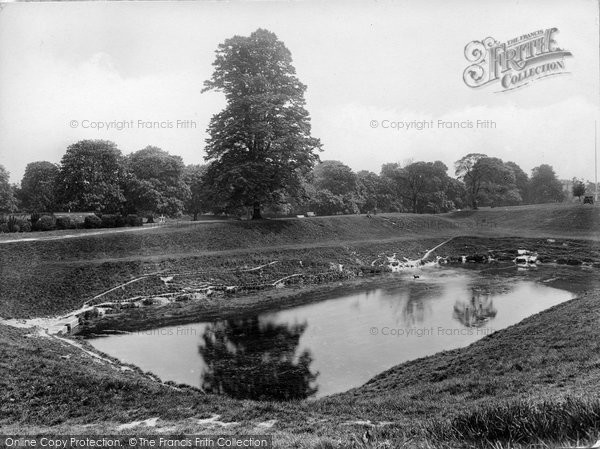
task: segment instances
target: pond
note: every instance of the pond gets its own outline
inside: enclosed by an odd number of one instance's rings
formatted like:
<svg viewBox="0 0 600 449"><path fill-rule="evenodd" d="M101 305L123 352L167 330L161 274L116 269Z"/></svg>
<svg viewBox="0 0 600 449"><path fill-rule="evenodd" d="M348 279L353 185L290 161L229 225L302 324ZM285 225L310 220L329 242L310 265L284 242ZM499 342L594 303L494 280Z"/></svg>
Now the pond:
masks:
<svg viewBox="0 0 600 449"><path fill-rule="evenodd" d="M202 322L90 339L90 343L100 351L154 373L163 379L200 387L206 391L239 398L280 400L316 398L344 391L362 385L377 374L402 362L465 346L498 330L517 323L527 317L574 297L573 293L509 274L482 275L478 272L464 269L432 268L419 271L418 278L410 272L397 274L398 282L384 288L330 294L329 299L283 310L211 322Z"/></svg>

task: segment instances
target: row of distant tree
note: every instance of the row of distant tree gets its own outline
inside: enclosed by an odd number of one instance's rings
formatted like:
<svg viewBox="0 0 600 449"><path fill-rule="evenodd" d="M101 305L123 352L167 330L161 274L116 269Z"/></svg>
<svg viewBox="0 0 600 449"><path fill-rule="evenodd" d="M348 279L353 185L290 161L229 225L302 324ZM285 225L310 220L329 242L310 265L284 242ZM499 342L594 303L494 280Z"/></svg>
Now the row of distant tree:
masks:
<svg viewBox="0 0 600 449"><path fill-rule="evenodd" d="M152 146L124 156L113 142L102 140L83 140L68 147L59 165L44 161L28 163L20 185L9 185L7 171L0 165L0 210L29 212L92 211L104 213L180 216L185 213L196 217L202 213L229 213L241 215L248 212L242 207L227 207L215 199L206 165L185 165L181 157ZM515 163L473 152L455 163L455 177L448 176L448 167L440 161L426 162L386 163L379 174L364 170L356 173L342 162L329 160L318 163L304 179L298 195L285 197L263 206L266 213L293 214L313 211L321 215L363 213L377 211L388 212L438 213L468 207L511 205L564 201L565 193L551 166L544 164L534 168L530 177ZM585 194L585 183L574 180L572 193L578 197Z"/></svg>
<svg viewBox="0 0 600 449"><path fill-rule="evenodd" d="M306 185L307 199L298 202L290 201L293 210L305 208L323 214L370 212L375 210L420 213L439 213L466 207L475 209L481 206L494 206L560 202L566 199L566 194L552 167L546 164L535 167L529 177L515 162L504 162L500 159L477 153L471 153L455 162L455 178L448 175L448 167L441 161L427 162L386 163L382 166L380 174L367 171L353 172L349 167L338 161L324 161L315 167ZM573 195L578 196L584 195L585 185L582 181L573 180Z"/></svg>
<svg viewBox="0 0 600 449"><path fill-rule="evenodd" d="M544 164L534 168L529 177L517 164L478 153L468 154L455 163L454 178L448 174L448 168L440 161L383 164L380 174L364 171L355 172L339 161L320 161L321 141L311 135L310 115L305 108L305 85L297 78L290 52L274 33L260 28L248 36L234 36L218 46L211 78L203 82L203 91L222 92L226 101L226 107L211 118L205 148L206 164L185 166L180 157L151 146L124 156L113 142L100 140L84 140L69 146L60 163L34 162L28 165L20 186L10 186L6 170L0 168L0 210L38 212L68 211L177 216L187 212L195 217L206 212L237 214L251 213L253 219L260 219L263 213L295 214L313 211L320 215L376 211L402 211L417 213L438 213L458 208L563 201L565 193L551 166Z"/></svg>

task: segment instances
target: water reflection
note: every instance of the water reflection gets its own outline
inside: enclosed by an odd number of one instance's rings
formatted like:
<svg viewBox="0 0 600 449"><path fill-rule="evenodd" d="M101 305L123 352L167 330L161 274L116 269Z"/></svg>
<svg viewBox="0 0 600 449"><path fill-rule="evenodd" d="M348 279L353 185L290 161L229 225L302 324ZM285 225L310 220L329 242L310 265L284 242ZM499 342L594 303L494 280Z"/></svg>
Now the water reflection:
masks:
<svg viewBox="0 0 600 449"><path fill-rule="evenodd" d="M473 270L445 269L421 270L418 280L412 276L398 277L393 286L365 290L333 292L329 299L281 310L262 312L258 315L213 322L202 322L161 328L154 331L111 336L90 341L97 349L158 375L163 379L199 386L210 392L241 398L284 400L320 397L357 387L387 369L402 362L465 346L493 332L518 323L522 319L573 297L572 293L529 280L514 269L482 274ZM578 270L568 280L578 281ZM550 275L557 277L551 268Z"/></svg>
<svg viewBox="0 0 600 449"><path fill-rule="evenodd" d="M429 284L425 285L419 282L415 282L404 287L403 289L393 288L384 289L385 294L383 297L388 303L390 310L390 316L396 317L396 324L408 327L413 327L424 323L432 312L431 302L431 298L442 295L443 289L443 285Z"/></svg>
<svg viewBox="0 0 600 449"><path fill-rule="evenodd" d="M255 316L249 318L216 322L207 326L201 339L199 350L205 364L201 379L201 386L205 391L218 394L226 394L237 399L282 400L304 399L313 395L318 391L315 384L318 374L311 372L310 366L313 360L310 350L305 349L298 353L299 341L307 326L306 321L301 324L278 323L262 320Z"/></svg>
<svg viewBox="0 0 600 449"><path fill-rule="evenodd" d="M497 311L494 306L491 293L483 293L473 288L471 298L467 301L457 301L454 306L453 313L453 318L457 320L466 327L481 327L485 325L491 320L496 317Z"/></svg>

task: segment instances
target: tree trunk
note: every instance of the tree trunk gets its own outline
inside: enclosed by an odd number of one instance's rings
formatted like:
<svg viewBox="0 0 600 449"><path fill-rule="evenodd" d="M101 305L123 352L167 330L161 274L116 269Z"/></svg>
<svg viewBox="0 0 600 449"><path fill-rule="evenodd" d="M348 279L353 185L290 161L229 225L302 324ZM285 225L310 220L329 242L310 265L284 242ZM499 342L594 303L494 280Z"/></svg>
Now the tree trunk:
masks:
<svg viewBox="0 0 600 449"><path fill-rule="evenodd" d="M253 205L253 213L252 220L258 220L262 219L261 211L260 202L256 201Z"/></svg>
<svg viewBox="0 0 600 449"><path fill-rule="evenodd" d="M194 212L193 215L193 221L197 221L198 219L198 212Z"/></svg>

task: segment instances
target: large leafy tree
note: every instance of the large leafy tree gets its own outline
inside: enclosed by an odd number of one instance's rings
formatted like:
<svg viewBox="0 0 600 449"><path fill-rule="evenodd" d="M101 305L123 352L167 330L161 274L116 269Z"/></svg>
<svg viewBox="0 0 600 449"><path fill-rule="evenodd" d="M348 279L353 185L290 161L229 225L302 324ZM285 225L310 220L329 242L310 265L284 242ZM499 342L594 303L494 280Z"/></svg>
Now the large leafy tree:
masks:
<svg viewBox="0 0 600 449"><path fill-rule="evenodd" d="M189 185L190 193L185 202L185 209L187 213L192 214L194 222L198 219L198 215L213 208L207 193L209 189L205 184L206 165L189 165L186 166L184 175L186 184Z"/></svg>
<svg viewBox="0 0 600 449"><path fill-rule="evenodd" d="M481 192L482 205L514 205L520 203L522 199L515 184L515 174L512 168L508 167L501 159L492 157L482 159L476 164L476 168L485 174Z"/></svg>
<svg viewBox="0 0 600 449"><path fill-rule="evenodd" d="M529 178L527 174L521 169L519 165L514 162L510 161L505 163L506 166L510 168L513 172L515 179L515 185L522 200L522 201L527 202L529 193Z"/></svg>
<svg viewBox="0 0 600 449"><path fill-rule="evenodd" d="M310 199L309 203L309 207L320 215L328 215L342 213L358 213L360 200L358 194L358 178L351 168L341 162L332 160L322 162L315 166L311 178L311 185L308 191Z"/></svg>
<svg viewBox="0 0 600 449"><path fill-rule="evenodd" d="M285 201L286 196L299 196L302 192L302 180L318 160L317 152L321 147L320 141L312 137L309 115L305 108L304 94L306 87L296 77L290 52L274 33L259 28L248 37L234 36L219 45L213 65L214 71L210 80L205 81L203 91L214 90L224 92L227 103L225 109L212 117L208 130L210 136L207 140L206 159L209 163L206 175L214 199L230 209L242 207L252 207L254 219L261 218L261 207L267 204L274 204Z"/></svg>
<svg viewBox="0 0 600 449"><path fill-rule="evenodd" d="M537 203L559 202L564 200L564 194L561 183L557 178L551 165L543 164L532 169L532 174L530 182L530 189L532 202Z"/></svg>
<svg viewBox="0 0 600 449"><path fill-rule="evenodd" d="M449 179L444 192L448 200L452 202L455 208L463 208L467 203L467 194L464 183L459 180L455 179L449 177Z"/></svg>
<svg viewBox="0 0 600 449"><path fill-rule="evenodd" d="M0 211L5 212L12 212L16 209L17 205L16 198L14 192L15 191L14 186L10 185L9 178L10 173L6 170L4 166L0 165Z"/></svg>
<svg viewBox="0 0 600 449"><path fill-rule="evenodd" d="M125 186L128 208L152 217L155 213L176 216L183 211L185 202L190 196L189 187L185 181L185 166L181 157L173 155L157 147L149 146L127 156L125 160L127 175Z"/></svg>
<svg viewBox="0 0 600 449"><path fill-rule="evenodd" d="M397 163L384 163L381 168L380 179L381 179L384 191L387 192L387 196L389 200L388 206L390 211L398 211L403 212L408 210L403 201L402 179L403 173L401 164Z"/></svg>
<svg viewBox="0 0 600 449"><path fill-rule="evenodd" d="M389 191L387 184L384 179L375 173L366 170L362 170L357 173L358 185L358 194L360 202L360 206L361 212L374 212L378 210L384 211L388 211L392 209L391 205L393 200L392 196Z"/></svg>
<svg viewBox="0 0 600 449"><path fill-rule="evenodd" d="M106 140L82 140L68 147L66 152L61 161L58 179L58 190L60 198L66 208L81 211L94 211L112 213L120 211L122 205L125 200L122 188L124 173L121 153L114 143Z"/></svg>
<svg viewBox="0 0 600 449"><path fill-rule="evenodd" d="M313 173L314 179L313 183L317 189L325 189L336 195L352 194L356 191L358 183L358 178L351 168L339 161L331 160L326 160L315 166Z"/></svg>
<svg viewBox="0 0 600 449"><path fill-rule="evenodd" d="M435 211L441 211L449 208L444 202L447 201L444 194L445 188L449 183L450 179L447 173L447 166L440 161L433 162L422 162L420 161L411 163L399 171L399 178L402 195L408 200L413 213L422 213L427 205L432 204L431 208Z"/></svg>
<svg viewBox="0 0 600 449"><path fill-rule="evenodd" d="M22 207L30 211L46 211L53 212L57 206L56 201L56 183L59 173L59 167L51 162L45 161L36 161L28 164L21 182L21 188L19 192L20 199L22 203Z"/></svg>
<svg viewBox="0 0 600 449"><path fill-rule="evenodd" d="M512 168L504 163L501 159L490 157L484 154L476 153L472 153L465 156L455 163L456 176L464 182L472 208L477 209L479 204L487 204L491 205L505 203L517 203L521 201L521 197L515 184L515 174Z"/></svg>
<svg viewBox="0 0 600 449"><path fill-rule="evenodd" d="M487 155L479 153L470 153L459 160L455 162L455 173L457 177L463 181L467 189L469 200L473 209L478 209L478 200L481 188L485 178L485 174L476 165L478 161L484 158L487 158Z"/></svg>

